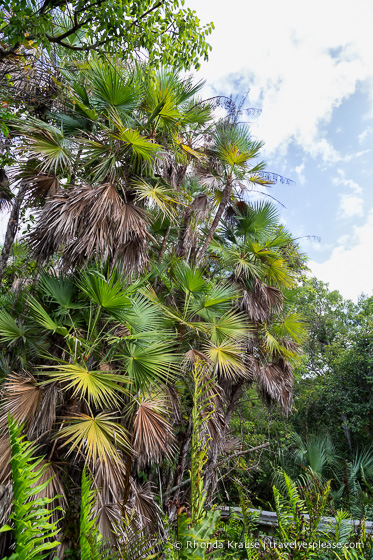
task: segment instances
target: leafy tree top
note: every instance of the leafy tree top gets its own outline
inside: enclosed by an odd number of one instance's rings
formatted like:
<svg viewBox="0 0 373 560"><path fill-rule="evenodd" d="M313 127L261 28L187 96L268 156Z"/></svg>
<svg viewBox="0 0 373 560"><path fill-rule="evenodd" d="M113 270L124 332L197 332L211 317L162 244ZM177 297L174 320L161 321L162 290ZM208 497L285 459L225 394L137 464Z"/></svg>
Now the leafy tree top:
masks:
<svg viewBox="0 0 373 560"><path fill-rule="evenodd" d="M9 3L0 0L0 61L10 56L33 50L38 44L49 52L62 46L72 52L85 52L99 49L103 52L112 52L120 50L126 60L146 56L150 63L168 65L181 69L198 68L200 58L206 59L211 48L206 39L213 29L212 23L202 27L195 12L183 6L184 0L113 0L74 0L70 3L66 0L13 0Z"/></svg>

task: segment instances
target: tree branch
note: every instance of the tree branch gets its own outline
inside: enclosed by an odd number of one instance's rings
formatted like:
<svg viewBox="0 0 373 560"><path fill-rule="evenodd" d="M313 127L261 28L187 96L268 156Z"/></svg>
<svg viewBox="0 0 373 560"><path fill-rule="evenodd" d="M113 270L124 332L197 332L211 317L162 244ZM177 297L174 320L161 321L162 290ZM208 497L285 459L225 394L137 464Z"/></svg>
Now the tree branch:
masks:
<svg viewBox="0 0 373 560"><path fill-rule="evenodd" d="M159 0L154 6L148 10L143 14L142 14L140 18L139 18L131 24L131 26L135 26L136 25L143 19L148 15L159 7L164 3L164 0Z"/></svg>
<svg viewBox="0 0 373 560"><path fill-rule="evenodd" d="M269 442L260 445L246 450L235 453L224 458L218 462L212 465L206 469L206 474L212 468L216 468L233 458L241 456L270 446ZM175 486L169 490L164 493L164 497L185 486L190 483L190 477L188 479Z"/></svg>

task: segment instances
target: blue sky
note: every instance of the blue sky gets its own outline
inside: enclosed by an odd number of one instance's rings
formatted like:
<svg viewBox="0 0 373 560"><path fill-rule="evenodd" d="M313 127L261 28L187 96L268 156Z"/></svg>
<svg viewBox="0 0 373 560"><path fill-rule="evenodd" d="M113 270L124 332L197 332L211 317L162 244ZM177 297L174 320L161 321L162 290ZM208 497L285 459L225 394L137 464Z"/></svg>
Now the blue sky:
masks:
<svg viewBox="0 0 373 560"><path fill-rule="evenodd" d="M253 135L265 141L263 155L269 170L293 179L297 185L278 184L269 191L287 207L282 210L283 220L295 236L317 236L322 240L303 239L300 244L310 257L310 267L317 277L329 283L331 288L340 290L345 297L356 299L361 292L373 295L373 75L373 35L370 28L373 18L373 2L364 0L314 0L308 3L297 0L263 0L259 3L242 0L187 0L186 5L195 10L203 23L213 20L216 28L210 39L213 48L208 62L203 64L197 75L207 80L205 95L246 93L249 89L248 105L262 109L260 117L251 117Z"/></svg>

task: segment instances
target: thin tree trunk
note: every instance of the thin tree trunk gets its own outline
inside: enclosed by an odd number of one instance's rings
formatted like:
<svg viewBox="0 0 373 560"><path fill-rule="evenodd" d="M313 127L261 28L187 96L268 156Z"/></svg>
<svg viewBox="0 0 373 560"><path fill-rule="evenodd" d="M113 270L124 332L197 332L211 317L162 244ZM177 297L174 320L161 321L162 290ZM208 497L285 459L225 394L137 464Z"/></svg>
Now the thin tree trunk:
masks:
<svg viewBox="0 0 373 560"><path fill-rule="evenodd" d="M352 456L353 451L351 439L350 431L349 429L347 417L344 412L341 415L343 428L347 442L349 450L349 455Z"/></svg>
<svg viewBox="0 0 373 560"><path fill-rule="evenodd" d="M21 185L16 196L14 198L11 212L7 227L3 246L0 258L0 282L1 282L9 257L19 226L19 222L20 212L23 200L25 196L26 190L25 185Z"/></svg>
<svg viewBox="0 0 373 560"><path fill-rule="evenodd" d="M223 192L223 195L216 214L209 232L203 245L199 251L197 255L197 260L196 262L197 266L200 264L209 246L215 232L219 224L220 220L227 205L229 201L233 186L232 178L229 177Z"/></svg>
<svg viewBox="0 0 373 560"><path fill-rule="evenodd" d="M192 206L190 206L185 209L184 213L183 222L181 227L175 253L177 257L184 257L186 253L186 244L188 236L191 219L193 210Z"/></svg>

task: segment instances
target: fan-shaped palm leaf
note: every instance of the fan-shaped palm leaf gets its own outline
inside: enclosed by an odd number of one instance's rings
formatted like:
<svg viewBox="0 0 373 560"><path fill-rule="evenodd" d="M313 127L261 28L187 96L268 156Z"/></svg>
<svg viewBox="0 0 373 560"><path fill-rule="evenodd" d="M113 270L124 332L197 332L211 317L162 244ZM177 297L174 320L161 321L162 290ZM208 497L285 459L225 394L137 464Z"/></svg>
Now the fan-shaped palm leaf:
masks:
<svg viewBox="0 0 373 560"><path fill-rule="evenodd" d="M259 385L259 389L263 397L269 401L272 401L280 404L285 413L287 413L291 410L293 389L293 377L290 365L284 359L280 359L276 362L272 362L264 366L255 369L254 376Z"/></svg>
<svg viewBox="0 0 373 560"><path fill-rule="evenodd" d="M27 338L30 333L29 329L21 325L18 325L12 316L4 310L0 312L0 341L6 344L10 344L14 343L19 340L26 342Z"/></svg>
<svg viewBox="0 0 373 560"><path fill-rule="evenodd" d="M53 199L48 200L40 214L36 227L30 235L30 241L37 259L45 261L62 246L62 258L66 265L73 266L96 257L105 262L109 259L123 263L125 267L131 269L142 270L147 261L146 248L146 242L148 235L146 227L147 223L143 211L129 203L125 203L115 188L112 184L105 184L95 188L86 186L58 193Z"/></svg>
<svg viewBox="0 0 373 560"><path fill-rule="evenodd" d="M25 423L27 427L30 425L38 411L42 397L42 389L38 386L35 378L29 372L24 372L23 374L13 373L6 378L2 387L0 413L0 431L3 431L8 422L8 414L20 424Z"/></svg>
<svg viewBox="0 0 373 560"><path fill-rule="evenodd" d="M224 340L219 344L215 344L210 341L204 345L204 352L215 366L220 375L224 378L234 380L238 378L247 378L249 375L243 360L243 349L241 345L230 340Z"/></svg>
<svg viewBox="0 0 373 560"><path fill-rule="evenodd" d="M51 378L42 383L43 386L57 381L64 384L64 390L73 390L72 397L78 396L82 399L86 398L89 404L99 407L117 407L119 400L119 394L127 394L127 391L123 388L121 384L129 384L129 379L117 374L99 370L95 371L88 370L85 363L81 365L77 363L73 364L66 363L56 366L48 366L48 371L39 372L39 374L47 376Z"/></svg>
<svg viewBox="0 0 373 560"><path fill-rule="evenodd" d="M132 443L134 450L137 454L137 462L140 468L146 464L154 462L158 463L164 458L170 455L172 448L173 436L171 427L167 418L168 412L165 403L164 396L158 395L153 395L142 397L141 394L137 400L137 408L133 428L133 438Z"/></svg>
<svg viewBox="0 0 373 560"><path fill-rule="evenodd" d="M124 368L128 376L133 382L136 389L144 389L148 387L150 383L158 380L163 382L172 379L177 370L177 365L180 361L179 355L171 352L170 344L155 342L147 346L142 346L131 343L125 343L122 352L115 357L123 361Z"/></svg>
<svg viewBox="0 0 373 560"><path fill-rule="evenodd" d="M150 209L157 209L163 216L167 216L172 221L175 217L175 212L172 206L178 202L174 199L175 193L170 189L159 183L151 184L150 182L140 178L132 181L132 184L136 190L137 196L137 200L146 202Z"/></svg>
<svg viewBox="0 0 373 560"><path fill-rule="evenodd" d="M249 335L249 327L243 314L231 311L211 323L211 341L216 344L220 344L223 340L228 339L236 341L241 341Z"/></svg>
<svg viewBox="0 0 373 560"><path fill-rule="evenodd" d="M122 461L118 448L122 448L129 451L130 447L126 432L123 426L116 421L118 419L115 415L101 412L95 416L79 413L73 416L64 418L64 422L70 424L60 430L56 437L65 440L62 444L62 448L68 446L67 456L74 452L81 452L85 457L87 462L91 460L94 464L98 458L104 462L112 461L121 463Z"/></svg>
<svg viewBox="0 0 373 560"><path fill-rule="evenodd" d="M106 278L95 269L89 269L82 273L77 284L83 293L98 305L114 315L130 307L131 302L127 294L123 289L123 281L116 279L115 272Z"/></svg>
<svg viewBox="0 0 373 560"><path fill-rule="evenodd" d="M73 155L70 149L70 141L64 137L63 131L52 125L30 117L19 125L13 125L16 129L21 131L23 137L28 138L28 148L33 156L41 161L40 171L56 175L62 169L70 169L73 159Z"/></svg>

